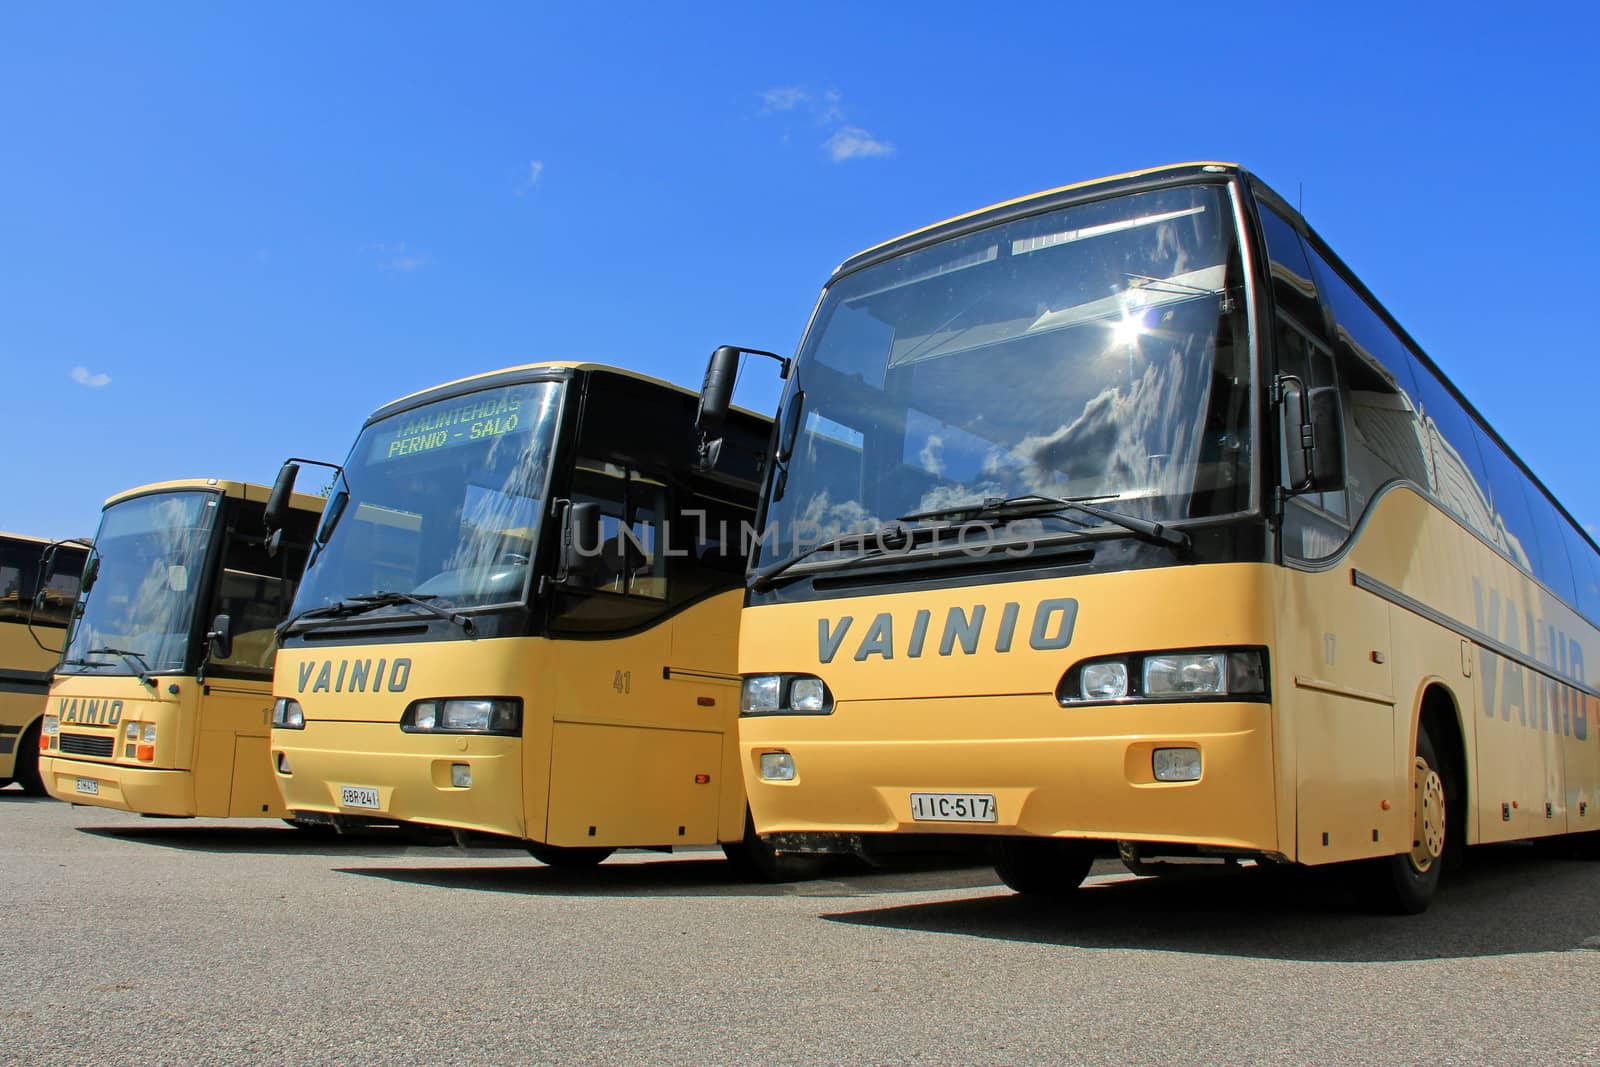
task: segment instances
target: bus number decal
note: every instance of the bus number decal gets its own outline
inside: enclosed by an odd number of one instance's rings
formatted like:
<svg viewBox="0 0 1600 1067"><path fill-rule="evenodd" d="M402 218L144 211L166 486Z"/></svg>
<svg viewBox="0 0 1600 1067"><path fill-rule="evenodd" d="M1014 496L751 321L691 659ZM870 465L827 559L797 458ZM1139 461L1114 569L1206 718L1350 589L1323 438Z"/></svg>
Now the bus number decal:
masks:
<svg viewBox="0 0 1600 1067"><path fill-rule="evenodd" d="M614 675L612 686L618 693L626 695L631 693L631 671L617 670Z"/></svg>

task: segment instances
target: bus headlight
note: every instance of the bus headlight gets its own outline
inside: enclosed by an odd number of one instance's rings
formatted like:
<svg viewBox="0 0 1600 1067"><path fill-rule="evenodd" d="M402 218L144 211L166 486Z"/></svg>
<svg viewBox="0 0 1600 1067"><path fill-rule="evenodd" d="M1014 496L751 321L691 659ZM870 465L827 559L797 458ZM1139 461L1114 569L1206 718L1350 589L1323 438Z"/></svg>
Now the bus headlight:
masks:
<svg viewBox="0 0 1600 1067"><path fill-rule="evenodd" d="M46 714L42 720L42 734L52 736L59 734L59 717L54 714Z"/></svg>
<svg viewBox="0 0 1600 1067"><path fill-rule="evenodd" d="M745 676L742 687L740 711L742 715L799 714L831 715L833 709L833 696L822 679L811 675L763 674Z"/></svg>
<svg viewBox="0 0 1600 1067"><path fill-rule="evenodd" d="M403 731L422 733L520 735L522 708L520 698L443 698L417 701L407 707L399 723Z"/></svg>
<svg viewBox="0 0 1600 1067"><path fill-rule="evenodd" d="M304 729L305 725L302 708L297 701L287 698L279 698L274 702L273 713L273 727L279 729Z"/></svg>
<svg viewBox="0 0 1600 1067"><path fill-rule="evenodd" d="M157 727L155 723L144 723L142 727L141 739L144 744L154 744L157 737Z"/></svg>
<svg viewBox="0 0 1600 1067"><path fill-rule="evenodd" d="M1079 663L1069 669L1058 684L1056 696L1061 705L1228 699L1267 700L1266 650L1259 648L1237 649L1183 650L1136 653Z"/></svg>

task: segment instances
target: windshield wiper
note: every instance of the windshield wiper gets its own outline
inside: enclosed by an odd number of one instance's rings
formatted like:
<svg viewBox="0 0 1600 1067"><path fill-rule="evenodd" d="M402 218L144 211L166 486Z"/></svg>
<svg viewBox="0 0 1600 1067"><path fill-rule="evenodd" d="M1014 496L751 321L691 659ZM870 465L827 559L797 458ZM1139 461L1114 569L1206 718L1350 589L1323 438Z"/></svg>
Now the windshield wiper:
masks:
<svg viewBox="0 0 1600 1067"><path fill-rule="evenodd" d="M151 676L151 668L143 656L134 651L107 647L100 647L87 650L84 655L115 655L121 657L126 664L134 668L139 681L143 684L153 689L157 686ZM74 658L62 661L67 665L92 666L100 665L82 658Z"/></svg>
<svg viewBox="0 0 1600 1067"><path fill-rule="evenodd" d="M431 603L436 595L419 595L395 591L378 591L371 593L348 597L331 604L307 609L290 617L276 629L280 637L296 623L306 619L347 617L363 614L381 607L405 604L417 606L429 613L461 626L465 633L473 634L476 628L471 618Z"/></svg>
<svg viewBox="0 0 1600 1067"><path fill-rule="evenodd" d="M900 517L897 521L906 522L964 517L975 518L1012 519L1047 515L1062 511L1076 511L1124 529L1145 540L1168 547L1179 553L1187 552L1192 543L1188 534L1152 521L1112 511L1084 502L1098 497L1079 499L1054 497L1036 494L1025 494L1006 498L990 498L978 503L914 513Z"/></svg>
<svg viewBox="0 0 1600 1067"><path fill-rule="evenodd" d="M909 544L914 537L914 531L897 523L873 531L843 534L820 543L754 572L747 585L749 589L760 590L770 587L785 570L820 552L844 547L854 544L865 546L869 541L876 541L884 549L893 549ZM879 553L871 553L857 558L873 558Z"/></svg>

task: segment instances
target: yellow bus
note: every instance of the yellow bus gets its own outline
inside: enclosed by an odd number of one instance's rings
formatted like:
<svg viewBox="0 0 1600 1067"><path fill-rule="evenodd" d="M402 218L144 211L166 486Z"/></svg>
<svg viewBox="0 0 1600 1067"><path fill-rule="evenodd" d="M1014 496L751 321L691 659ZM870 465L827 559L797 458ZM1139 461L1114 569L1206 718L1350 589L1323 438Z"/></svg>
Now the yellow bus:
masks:
<svg viewBox="0 0 1600 1067"><path fill-rule="evenodd" d="M1135 868L1158 856L1222 856L1313 866L1343 862L1384 907L1417 912L1466 845L1590 831L1600 825L1597 696L1584 665L1600 653L1600 565L1591 539L1295 210L1239 166L1204 163L1150 170L1041 193L925 228L849 259L830 278L802 341L780 410L740 638L744 770L756 828L781 848L846 848L901 834L984 844L1003 880L1018 892L1065 894L1113 844ZM720 407L738 355L719 349L707 374L706 411Z"/></svg>
<svg viewBox="0 0 1600 1067"><path fill-rule="evenodd" d="M292 500L277 554L269 556L264 518L267 487L215 479L193 479L146 485L118 494L106 502L43 721L40 771L49 794L63 800L157 816L286 817L268 760L274 627L286 617L322 502L307 495Z"/></svg>
<svg viewBox="0 0 1600 1067"><path fill-rule="evenodd" d="M62 636L71 607L77 596L78 578L87 550L73 541L56 543L24 535L0 533L0 789L15 781L26 795L43 796L45 791L38 771L39 737L51 669L61 655ZM46 582L40 583L41 556L50 551L57 563Z"/></svg>
<svg viewBox="0 0 1600 1067"><path fill-rule="evenodd" d="M621 847L725 846L732 857L776 878L804 874L810 864L771 858L750 835L737 753L736 632L742 597L741 529L749 527L771 420L735 411L716 473L696 472L695 393L664 382L596 364L551 362L520 366L450 382L384 405L366 421L332 486L318 542L286 625L278 658L272 751L279 783L293 818L345 827L371 820L397 820L514 840L551 866L590 866ZM297 465L290 463L278 486L292 486Z"/></svg>

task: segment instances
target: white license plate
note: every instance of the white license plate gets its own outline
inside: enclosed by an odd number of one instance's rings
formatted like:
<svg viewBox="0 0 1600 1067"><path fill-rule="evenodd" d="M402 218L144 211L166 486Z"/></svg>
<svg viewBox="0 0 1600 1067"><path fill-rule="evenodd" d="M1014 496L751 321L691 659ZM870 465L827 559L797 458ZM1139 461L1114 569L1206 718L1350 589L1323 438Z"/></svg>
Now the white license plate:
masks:
<svg viewBox="0 0 1600 1067"><path fill-rule="evenodd" d="M912 817L918 821L977 822L998 822L997 806L993 794L947 793L911 793L910 798Z"/></svg>
<svg viewBox="0 0 1600 1067"><path fill-rule="evenodd" d="M75 785L76 791L79 794L91 796L98 796L99 792L99 783L97 779L77 777Z"/></svg>
<svg viewBox="0 0 1600 1067"><path fill-rule="evenodd" d="M379 791L373 787L349 786L342 786L340 792L340 801L342 806L363 808L376 810L380 808Z"/></svg>

